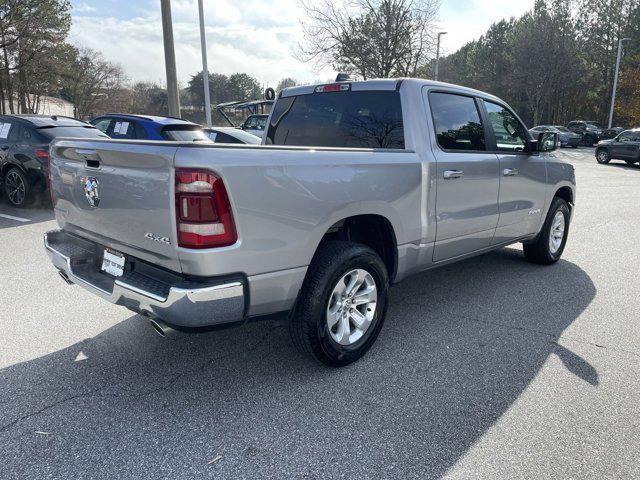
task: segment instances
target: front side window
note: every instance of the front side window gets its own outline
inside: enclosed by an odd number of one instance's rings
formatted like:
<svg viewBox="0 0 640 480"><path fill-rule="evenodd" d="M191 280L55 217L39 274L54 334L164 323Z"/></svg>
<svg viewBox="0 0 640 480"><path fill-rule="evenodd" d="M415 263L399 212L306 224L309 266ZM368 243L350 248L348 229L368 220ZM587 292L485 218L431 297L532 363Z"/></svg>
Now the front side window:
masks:
<svg viewBox="0 0 640 480"><path fill-rule="evenodd" d="M449 150L474 151L486 151L486 146L484 130L475 101L472 97L454 94L433 92L429 95L438 144L444 149Z"/></svg>
<svg viewBox="0 0 640 480"><path fill-rule="evenodd" d="M268 127L266 140L266 144L281 145L364 148L405 149L403 122L400 97L397 91L350 91L323 92L280 98L275 104Z"/></svg>
<svg viewBox="0 0 640 480"><path fill-rule="evenodd" d="M633 136L632 132L623 132L619 137L618 141L621 142L628 142L632 141L633 137Z"/></svg>
<svg viewBox="0 0 640 480"><path fill-rule="evenodd" d="M528 137L523 126L513 114L503 106L490 102L484 101L489 119L489 122L493 130L498 151L513 152L520 152L524 151Z"/></svg>
<svg viewBox="0 0 640 480"><path fill-rule="evenodd" d="M104 133L107 133L107 131L111 122L111 118L107 118L105 119L101 119L97 121L93 122L91 122L95 127Z"/></svg>

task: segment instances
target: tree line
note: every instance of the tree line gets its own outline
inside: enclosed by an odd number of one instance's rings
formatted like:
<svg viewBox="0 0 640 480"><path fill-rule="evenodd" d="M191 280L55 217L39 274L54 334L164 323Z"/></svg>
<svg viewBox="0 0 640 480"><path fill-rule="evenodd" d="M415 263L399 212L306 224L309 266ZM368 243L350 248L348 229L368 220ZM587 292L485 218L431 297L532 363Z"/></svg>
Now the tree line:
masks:
<svg viewBox="0 0 640 480"><path fill-rule="evenodd" d="M608 119L617 52L618 39L631 38L625 44L614 121L614 125L629 127L640 125L640 110L638 100L640 90L640 0L537 0L532 10L520 17L494 23L482 37L465 45L456 52L441 59L440 70L442 80L467 86L496 94L510 103L528 125L549 124L564 124L573 119L593 120L606 124Z"/></svg>
<svg viewBox="0 0 640 480"><path fill-rule="evenodd" d="M625 45L614 124L628 127L640 125L640 0L536 0L532 10L520 17L502 20L493 24L483 36L440 60L440 80L474 88L492 93L508 101L528 125L548 123L564 124L573 119L593 120L605 123L608 117L618 42L620 38L631 38ZM403 76L433 78L439 1L435 0L354 0L350 2L336 2L332 0L316 0L301 3L305 10L304 37L295 54L302 60L313 63L320 68L328 66L364 79Z"/></svg>
<svg viewBox="0 0 640 480"><path fill-rule="evenodd" d="M167 92L163 85L156 82L130 82L119 64L107 61L97 51L72 45L66 41L71 25L71 3L67 0L1 0L0 5L0 113L33 113L39 111L46 96L63 98L74 105L74 116L86 119L111 111L115 111L156 115L167 115ZM212 73L209 78L212 104L235 100L248 100L262 98L262 88L256 79L244 73L239 73L228 76ZM185 107L183 113L197 121L204 120L202 73L197 73L180 92L181 105ZM282 79L288 86L298 83L292 79Z"/></svg>

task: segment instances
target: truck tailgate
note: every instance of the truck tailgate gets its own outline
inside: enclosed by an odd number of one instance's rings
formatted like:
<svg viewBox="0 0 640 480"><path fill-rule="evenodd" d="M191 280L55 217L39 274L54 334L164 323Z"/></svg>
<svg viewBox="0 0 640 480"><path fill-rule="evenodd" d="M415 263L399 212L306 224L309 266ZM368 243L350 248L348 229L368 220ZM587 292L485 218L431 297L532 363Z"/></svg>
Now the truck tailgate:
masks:
<svg viewBox="0 0 640 480"><path fill-rule="evenodd" d="M66 230L127 254L149 261L174 271L181 271L176 248L174 206L173 163L177 147L168 143L160 143L105 140L63 140L56 140L51 149L51 187L55 205L55 214L60 225Z"/></svg>

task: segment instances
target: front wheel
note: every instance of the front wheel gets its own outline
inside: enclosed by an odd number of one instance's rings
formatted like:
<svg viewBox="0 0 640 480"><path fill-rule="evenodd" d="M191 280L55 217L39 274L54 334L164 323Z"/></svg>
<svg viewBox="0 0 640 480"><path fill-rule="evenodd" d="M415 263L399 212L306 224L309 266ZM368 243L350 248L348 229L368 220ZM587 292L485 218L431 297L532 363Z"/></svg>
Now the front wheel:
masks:
<svg viewBox="0 0 640 480"><path fill-rule="evenodd" d="M596 155L596 159L599 164L608 164L611 159L609 154L606 149L602 149L597 151Z"/></svg>
<svg viewBox="0 0 640 480"><path fill-rule="evenodd" d="M625 161L628 166L632 166L636 163L637 163L636 161L632 160L625 160Z"/></svg>
<svg viewBox="0 0 640 480"><path fill-rule="evenodd" d="M523 248L525 257L529 262L545 265L553 264L559 260L564 250L568 236L571 214L569 206L565 200L556 196L553 200L541 231L535 242L531 243L524 243Z"/></svg>
<svg viewBox="0 0 640 480"><path fill-rule="evenodd" d="M342 241L329 241L320 247L310 265L290 322L290 333L295 344L302 351L311 355L324 364L334 367L345 366L361 358L374 343L382 327L386 314L389 283L386 267L378 255L368 247L357 243Z"/></svg>

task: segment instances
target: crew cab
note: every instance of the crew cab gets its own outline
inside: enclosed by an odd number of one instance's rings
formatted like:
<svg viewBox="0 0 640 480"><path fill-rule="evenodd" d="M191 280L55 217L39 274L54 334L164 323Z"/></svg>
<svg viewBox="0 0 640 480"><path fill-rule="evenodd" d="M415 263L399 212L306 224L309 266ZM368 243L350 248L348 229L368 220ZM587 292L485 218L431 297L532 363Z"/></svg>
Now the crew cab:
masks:
<svg viewBox="0 0 640 480"><path fill-rule="evenodd" d="M101 140L57 140L51 149L51 182L59 230L47 232L43 241L53 263L65 281L76 284L105 299L147 316L158 332L197 331L279 316L287 317L294 344L327 365L342 366L357 360L372 346L382 328L387 309L389 286L417 273L522 241L526 260L547 265L558 261L565 247L575 199L574 168L552 155L558 144L557 133L544 132L534 139L508 105L492 95L462 87L419 79L385 79L288 88L282 91L274 104L261 146Z"/></svg>

